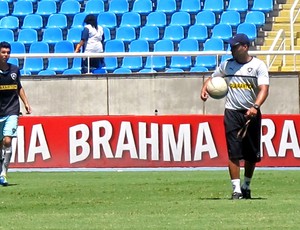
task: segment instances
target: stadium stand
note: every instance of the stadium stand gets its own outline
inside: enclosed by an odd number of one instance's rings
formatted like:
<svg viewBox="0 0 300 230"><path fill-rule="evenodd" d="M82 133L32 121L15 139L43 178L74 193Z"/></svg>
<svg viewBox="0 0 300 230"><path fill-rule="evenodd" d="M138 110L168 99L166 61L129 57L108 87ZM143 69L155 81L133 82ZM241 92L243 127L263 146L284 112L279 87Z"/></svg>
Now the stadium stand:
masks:
<svg viewBox="0 0 300 230"><path fill-rule="evenodd" d="M15 16L9 15L10 16L3 17L0 21L0 28L4 28L8 29L15 30L19 29L19 18Z"/></svg>
<svg viewBox="0 0 300 230"><path fill-rule="evenodd" d="M233 28L236 28L240 23L240 19L241 17L239 12L237 11L225 11L221 14L220 23L221 23L229 25Z"/></svg>
<svg viewBox="0 0 300 230"><path fill-rule="evenodd" d="M33 13L33 6L32 2L28 1L16 1L14 4L12 15L12 16L16 16L21 18L25 17L25 16Z"/></svg>
<svg viewBox="0 0 300 230"><path fill-rule="evenodd" d="M1 30L0 28L1 38L3 41L12 42L14 41L14 32L10 29L5 28L1 28Z"/></svg>
<svg viewBox="0 0 300 230"><path fill-rule="evenodd" d="M152 1L150 0L135 0L133 3L132 12L139 13L141 15L147 15L152 12L153 8L152 5Z"/></svg>
<svg viewBox="0 0 300 230"><path fill-rule="evenodd" d="M57 6L55 1L39 1L37 4L37 9L35 13L36 14L41 15L43 17L47 18L52 14L57 13Z"/></svg>
<svg viewBox="0 0 300 230"><path fill-rule="evenodd" d="M105 11L104 4L103 0L90 0L86 2L84 9L84 13L88 14L92 14L97 15L100 13Z"/></svg>
<svg viewBox="0 0 300 230"><path fill-rule="evenodd" d="M9 15L9 5L7 1L0 1L0 18L4 17L5 16Z"/></svg>
<svg viewBox="0 0 300 230"><path fill-rule="evenodd" d="M180 10L181 11L187 12L191 14L197 14L200 10L201 12L201 4L200 0L182 0Z"/></svg>
<svg viewBox="0 0 300 230"><path fill-rule="evenodd" d="M43 28L43 19L41 15L35 14L28 14L30 15L26 15L24 18L23 24L21 28L24 29L32 29L39 30Z"/></svg>
<svg viewBox="0 0 300 230"><path fill-rule="evenodd" d="M130 44L137 40L146 40L149 44L149 51L156 51L155 44L167 39L173 41L174 52L180 50L180 41L187 39L197 40L199 51L206 50L206 42L213 38L223 38L223 50L227 50L226 41L230 35L229 26L231 29L231 33L244 32L251 38L253 45L252 49L265 50L269 49L278 30L282 28L289 32L289 11L294 0L246 0L116 0L70 0L60 1L56 0L50 1L18 1L0 1L0 26L2 38L10 42L19 41L28 46L33 41L43 41L49 44L49 52L54 52L54 46L57 42L66 40L76 44L81 35L84 19L87 14L96 14L99 25L104 27L105 35L105 52L120 52L106 49L106 44L113 40L123 40L124 52L130 51ZM132 73L143 69L150 70L152 64L155 71L164 71L170 67L171 58L161 57L142 58L142 69L132 69ZM104 58L107 66L105 70L111 73L122 65L123 58L111 58ZM20 40L20 35L25 28L36 30L38 39ZM197 56L195 60L191 62L191 66L184 70L188 71L197 66L206 66ZM282 67L283 61L278 61L276 69L288 70L288 67ZM286 48L290 49L289 33L286 33ZM295 33L296 48L300 44L299 33ZM229 57L224 55L217 60L217 62ZM73 65L69 59L68 67ZM19 61L21 68L23 68L23 62ZM224 37L225 27L228 34ZM81 63L75 68L80 69ZM36 18L39 23L33 23ZM207 66L210 70L215 67ZM32 70L33 75L38 71ZM299 19L294 23L299 24ZM75 30L70 28L82 28ZM287 66L292 65L287 62ZM29 70L26 68L23 72ZM137 18L136 22L132 21ZM265 59L267 57L259 57Z"/></svg>
<svg viewBox="0 0 300 230"><path fill-rule="evenodd" d="M174 56L172 57L171 58L171 62L170 67L173 68L178 68L186 70L189 70L192 65L192 57L190 56ZM198 51L199 49L199 45L197 40L187 38L189 39L184 39L180 41L179 46L179 51Z"/></svg>

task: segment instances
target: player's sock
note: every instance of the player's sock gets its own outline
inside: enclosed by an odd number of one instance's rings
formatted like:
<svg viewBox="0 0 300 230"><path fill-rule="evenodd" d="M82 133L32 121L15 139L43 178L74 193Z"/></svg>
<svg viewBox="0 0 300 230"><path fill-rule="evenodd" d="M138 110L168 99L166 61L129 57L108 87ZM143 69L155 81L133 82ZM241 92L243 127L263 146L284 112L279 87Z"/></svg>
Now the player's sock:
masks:
<svg viewBox="0 0 300 230"><path fill-rule="evenodd" d="M4 150L4 157L3 161L2 166L1 176L6 176L7 174L8 169L11 158L12 152L12 148L10 147L5 147Z"/></svg>
<svg viewBox="0 0 300 230"><path fill-rule="evenodd" d="M244 176L244 181L242 187L244 189L250 189L251 178Z"/></svg>
<svg viewBox="0 0 300 230"><path fill-rule="evenodd" d="M233 189L233 192L241 193L240 179L232 179L231 181Z"/></svg>

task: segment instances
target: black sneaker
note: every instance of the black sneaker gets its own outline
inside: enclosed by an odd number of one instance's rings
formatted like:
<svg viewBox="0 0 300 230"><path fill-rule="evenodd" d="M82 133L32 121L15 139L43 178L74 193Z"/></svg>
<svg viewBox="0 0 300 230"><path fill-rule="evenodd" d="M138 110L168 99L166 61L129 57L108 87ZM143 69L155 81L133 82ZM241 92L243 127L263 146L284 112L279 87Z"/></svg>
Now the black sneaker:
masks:
<svg viewBox="0 0 300 230"><path fill-rule="evenodd" d="M252 190L248 189L241 188L243 198L246 199L251 199L251 191Z"/></svg>
<svg viewBox="0 0 300 230"><path fill-rule="evenodd" d="M233 193L232 194L232 200L244 199L243 198L243 194L241 193L235 192Z"/></svg>

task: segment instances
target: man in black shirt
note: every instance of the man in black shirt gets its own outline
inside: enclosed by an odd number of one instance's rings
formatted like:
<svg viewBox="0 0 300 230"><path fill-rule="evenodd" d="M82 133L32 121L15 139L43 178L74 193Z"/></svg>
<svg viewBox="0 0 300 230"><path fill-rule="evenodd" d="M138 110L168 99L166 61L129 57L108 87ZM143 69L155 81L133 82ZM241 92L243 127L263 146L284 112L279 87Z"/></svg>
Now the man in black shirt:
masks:
<svg viewBox="0 0 300 230"><path fill-rule="evenodd" d="M0 151L1 155L0 160L0 168L1 172L0 177L0 184L4 186L8 185L7 178L6 178L9 165L12 153L12 149L11 145L12 141L12 138L16 137L17 133L18 121L20 111L19 96L23 103L28 114L32 113L31 112L31 108L29 104L24 90L22 87L20 80L20 72L18 67L7 62L10 56L11 48L10 44L6 42L0 42Z"/></svg>

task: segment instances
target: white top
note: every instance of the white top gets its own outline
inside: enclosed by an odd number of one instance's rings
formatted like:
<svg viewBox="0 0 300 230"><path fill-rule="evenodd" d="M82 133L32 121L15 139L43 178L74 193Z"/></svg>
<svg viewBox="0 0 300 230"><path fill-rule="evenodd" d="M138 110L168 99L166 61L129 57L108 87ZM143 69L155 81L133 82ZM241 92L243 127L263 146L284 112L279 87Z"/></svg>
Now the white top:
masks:
<svg viewBox="0 0 300 230"><path fill-rule="evenodd" d="M96 53L103 52L102 37L104 33L103 28L100 26L98 26L98 30L90 25L86 25L85 28L88 29L88 39L86 40L85 49L84 53Z"/></svg>
<svg viewBox="0 0 300 230"><path fill-rule="evenodd" d="M239 110L248 109L252 107L256 100L257 95L259 90L258 89L258 85L269 85L269 75L268 70L264 62L257 58L253 57L248 63L242 64L233 59L229 59L221 63L219 67L215 70L211 77L219 76L224 77L228 84L228 93L226 98L225 107L227 109Z"/></svg>

